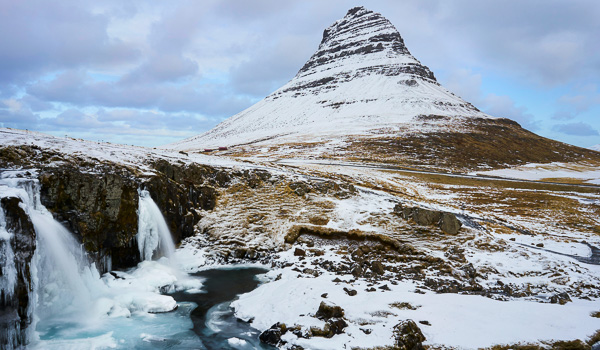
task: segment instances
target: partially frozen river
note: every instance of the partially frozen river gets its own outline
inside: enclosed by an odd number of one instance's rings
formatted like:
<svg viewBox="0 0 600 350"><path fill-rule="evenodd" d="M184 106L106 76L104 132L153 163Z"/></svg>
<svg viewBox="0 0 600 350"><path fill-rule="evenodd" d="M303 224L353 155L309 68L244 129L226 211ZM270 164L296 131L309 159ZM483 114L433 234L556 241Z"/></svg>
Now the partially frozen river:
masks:
<svg viewBox="0 0 600 350"><path fill-rule="evenodd" d="M212 269L199 272L193 275L203 279L203 293L192 294L184 292L178 292L171 295L179 302L192 302L198 306L191 312L191 319L193 323L193 329L207 349L275 349L262 343L258 339L260 332L253 328L247 323L237 319L230 307L230 303L240 294L251 291L258 286L259 282L256 276L267 271L260 268L250 267L248 268L228 268Z"/></svg>

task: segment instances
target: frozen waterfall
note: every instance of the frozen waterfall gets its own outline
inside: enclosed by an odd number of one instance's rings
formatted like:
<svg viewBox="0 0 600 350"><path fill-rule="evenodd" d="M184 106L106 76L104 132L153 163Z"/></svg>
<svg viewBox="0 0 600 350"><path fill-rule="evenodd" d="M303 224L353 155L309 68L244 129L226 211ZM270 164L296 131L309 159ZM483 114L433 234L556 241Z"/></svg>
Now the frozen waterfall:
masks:
<svg viewBox="0 0 600 350"><path fill-rule="evenodd" d="M150 260L154 257L164 256L172 260L175 248L171 234L160 210L151 197L147 190L139 190L139 196L138 219L138 227L137 240L141 260Z"/></svg>

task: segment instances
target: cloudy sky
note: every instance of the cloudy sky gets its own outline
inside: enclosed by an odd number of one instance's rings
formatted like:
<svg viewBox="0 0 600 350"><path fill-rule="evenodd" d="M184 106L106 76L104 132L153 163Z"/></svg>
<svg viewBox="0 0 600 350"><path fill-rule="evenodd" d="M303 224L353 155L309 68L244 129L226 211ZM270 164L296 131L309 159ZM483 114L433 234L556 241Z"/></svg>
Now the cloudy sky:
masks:
<svg viewBox="0 0 600 350"><path fill-rule="evenodd" d="M149 146L157 146L206 131L222 120L252 105L291 79L317 48L324 29L354 6L363 5L386 16L399 30L412 54L432 69L442 84L489 114L514 119L527 128L541 135L584 147L600 144L600 56L597 51L600 40L600 1L511 0L491 1L468 0L341 1L222 0L182 1L90 1L0 0L0 126L41 131L55 135Z"/></svg>

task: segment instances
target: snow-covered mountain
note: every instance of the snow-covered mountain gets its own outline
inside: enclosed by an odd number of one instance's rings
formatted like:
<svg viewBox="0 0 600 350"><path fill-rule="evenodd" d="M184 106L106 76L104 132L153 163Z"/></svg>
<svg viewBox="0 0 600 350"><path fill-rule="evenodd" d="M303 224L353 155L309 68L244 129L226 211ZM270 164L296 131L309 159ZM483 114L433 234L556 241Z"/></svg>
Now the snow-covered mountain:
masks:
<svg viewBox="0 0 600 350"><path fill-rule="evenodd" d="M394 132L411 124L416 116L429 115L457 117L491 118L440 85L431 71L410 54L396 28L380 14L357 6L325 30L318 50L305 64L291 81L258 103L221 123L213 129L205 133L173 144L167 147L185 150L219 146L230 146L277 138L288 142L299 137L304 141L320 136L376 134Z"/></svg>
<svg viewBox="0 0 600 350"><path fill-rule="evenodd" d="M588 149L594 150L600 152L600 144L592 146Z"/></svg>
<svg viewBox="0 0 600 350"><path fill-rule="evenodd" d="M164 147L184 151L196 151L224 146L230 149L226 152L232 156L278 158L321 158L383 163L414 167L460 171L484 170L535 163L568 162L586 160L600 161L596 152L541 137L523 128L517 123L502 116L489 116L440 85L429 68L423 65L409 52L396 28L380 14L357 6L325 30L319 47L291 81L256 104L221 123L207 132Z"/></svg>

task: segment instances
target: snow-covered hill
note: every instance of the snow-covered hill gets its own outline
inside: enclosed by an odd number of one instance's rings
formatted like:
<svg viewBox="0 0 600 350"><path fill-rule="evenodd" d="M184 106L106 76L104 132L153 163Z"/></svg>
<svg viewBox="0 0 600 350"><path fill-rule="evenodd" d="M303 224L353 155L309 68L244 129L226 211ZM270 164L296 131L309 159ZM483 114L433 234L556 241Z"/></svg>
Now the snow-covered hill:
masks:
<svg viewBox="0 0 600 350"><path fill-rule="evenodd" d="M277 139L276 143L291 142L296 140L309 141L320 136L336 136L382 134L395 134L401 129L419 130L424 127L415 117L425 115L448 116L454 119L471 118L491 118L439 84L430 70L410 54L396 28L384 16L361 7L350 9L345 17L337 21L324 31L323 38L317 51L306 63L292 80L258 103L223 122L209 132L166 146L175 149L188 150L245 144L268 139Z"/></svg>
<svg viewBox="0 0 600 350"><path fill-rule="evenodd" d="M600 152L600 144L596 145L593 146L589 148L592 150L594 150Z"/></svg>

